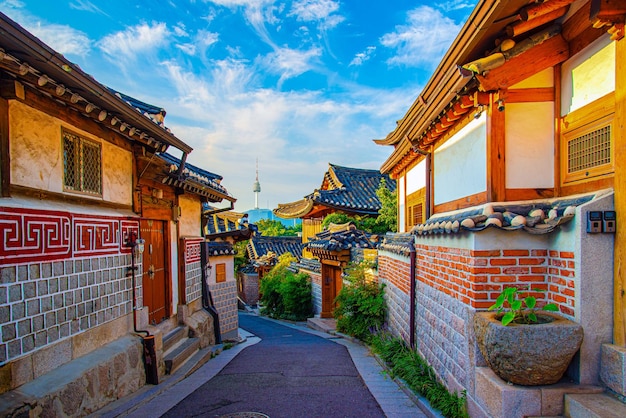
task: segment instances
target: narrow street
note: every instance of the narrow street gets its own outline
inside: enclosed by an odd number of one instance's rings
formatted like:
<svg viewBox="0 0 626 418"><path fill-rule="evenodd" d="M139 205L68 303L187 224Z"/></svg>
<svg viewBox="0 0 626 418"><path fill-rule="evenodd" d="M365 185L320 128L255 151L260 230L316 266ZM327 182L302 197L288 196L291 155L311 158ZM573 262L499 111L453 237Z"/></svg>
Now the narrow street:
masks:
<svg viewBox="0 0 626 418"><path fill-rule="evenodd" d="M126 410L124 406L97 416L110 418L120 416L143 417L261 417L265 415L274 418L301 417L426 417L422 412L382 370L364 347L342 339L323 336L319 333L249 314L239 314L240 326L247 338L246 342L223 352L191 375L156 396L148 398Z"/></svg>

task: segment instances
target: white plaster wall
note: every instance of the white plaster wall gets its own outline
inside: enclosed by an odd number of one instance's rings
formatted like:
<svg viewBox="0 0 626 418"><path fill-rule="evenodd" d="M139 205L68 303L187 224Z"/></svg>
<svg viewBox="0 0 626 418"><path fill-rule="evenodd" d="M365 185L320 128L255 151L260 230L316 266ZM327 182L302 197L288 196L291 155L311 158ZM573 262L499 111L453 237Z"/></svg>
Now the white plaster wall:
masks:
<svg viewBox="0 0 626 418"><path fill-rule="evenodd" d="M406 201L405 190L406 176L402 176L397 179L397 195L399 200L398 203L398 232L405 232L405 223Z"/></svg>
<svg viewBox="0 0 626 418"><path fill-rule="evenodd" d="M505 127L506 135L505 149L506 167L506 188L554 188L554 106L552 102L542 102L540 103L506 103Z"/></svg>
<svg viewBox="0 0 626 418"><path fill-rule="evenodd" d="M209 264L213 267L207 270L207 284L216 284L216 270L215 266L218 264L225 264L226 276L226 282L237 281L234 272L234 257L231 255L226 255L224 256L209 256Z"/></svg>
<svg viewBox="0 0 626 418"><path fill-rule="evenodd" d="M178 203L181 209L181 215L178 222L180 236L201 236L201 231L200 219L201 215L201 204L200 199L185 195L180 195L178 199Z"/></svg>
<svg viewBox="0 0 626 418"><path fill-rule="evenodd" d="M408 195L417 191L425 187L426 185L426 160L424 159L409 171L406 176L407 186L406 191Z"/></svg>
<svg viewBox="0 0 626 418"><path fill-rule="evenodd" d="M594 42L588 47L562 64L562 94L561 117L615 90L615 42L611 41L609 35L605 35Z"/></svg>
<svg viewBox="0 0 626 418"><path fill-rule="evenodd" d="M15 100L9 100L9 118L11 173L11 180L12 184L50 192L72 194L63 191L62 127L67 129L95 142L102 143L103 173L103 194L102 199L106 201L128 205L132 205L132 156L130 152L116 146L77 128Z"/></svg>
<svg viewBox="0 0 626 418"><path fill-rule="evenodd" d="M610 192L578 207L573 220L561 226L558 233L549 235L554 236L550 247L563 251L574 251L575 275L572 279L575 283L576 293L574 311L574 320L584 327L584 335L577 372L581 384L599 385L601 349L603 343L612 343L613 329L614 239L615 235L611 233L586 233L587 216L590 211L614 210L614 193Z"/></svg>
<svg viewBox="0 0 626 418"><path fill-rule="evenodd" d="M435 151L433 158L434 192L434 204L440 204L485 191L486 186L486 118L484 114L478 119L472 121L449 140Z"/></svg>

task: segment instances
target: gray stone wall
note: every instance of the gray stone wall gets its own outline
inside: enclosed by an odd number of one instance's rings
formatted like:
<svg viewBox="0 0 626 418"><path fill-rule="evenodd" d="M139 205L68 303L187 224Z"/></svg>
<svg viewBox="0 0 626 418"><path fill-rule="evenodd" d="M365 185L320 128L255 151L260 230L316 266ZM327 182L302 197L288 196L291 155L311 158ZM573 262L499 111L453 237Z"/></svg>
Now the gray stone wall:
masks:
<svg viewBox="0 0 626 418"><path fill-rule="evenodd" d="M209 284L209 288L211 292L214 304L219 316L221 333L223 338L229 338L237 335L238 325L237 291L237 285L235 280L225 282Z"/></svg>
<svg viewBox="0 0 626 418"><path fill-rule="evenodd" d="M387 304L388 311L387 318L387 326L393 335L401 338L409 344L410 338L409 339L410 302L410 297L405 293L394 285L391 281L381 278L381 283L385 284L385 300Z"/></svg>
<svg viewBox="0 0 626 418"><path fill-rule="evenodd" d="M473 393L474 369L476 362L476 348L474 343L473 318L474 310L458 300L444 293L422 283L418 282L417 286L416 315L416 347L419 352L433 368L439 377L448 384L449 389L454 389L457 383L468 390L469 394Z"/></svg>
<svg viewBox="0 0 626 418"><path fill-rule="evenodd" d="M112 255L53 262L44 262L13 266L0 267L0 365L62 340L121 317L132 312L132 280L129 270L131 263L131 255Z"/></svg>
<svg viewBox="0 0 626 418"><path fill-rule="evenodd" d="M185 266L186 297L187 304L195 300L200 298L202 295L202 290L201 286L202 280L202 267L200 261L188 263Z"/></svg>

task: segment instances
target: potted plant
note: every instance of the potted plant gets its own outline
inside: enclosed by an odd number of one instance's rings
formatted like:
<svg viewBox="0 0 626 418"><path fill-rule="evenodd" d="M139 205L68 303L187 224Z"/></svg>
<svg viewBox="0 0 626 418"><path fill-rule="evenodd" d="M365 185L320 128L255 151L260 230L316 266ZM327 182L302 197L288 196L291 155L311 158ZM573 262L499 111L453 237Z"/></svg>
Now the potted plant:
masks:
<svg viewBox="0 0 626 418"><path fill-rule="evenodd" d="M527 289L521 290L515 287L506 287L498 297L494 305L490 307L488 312L476 312L474 319L474 327L477 343L482 354L490 368L500 377L509 382L522 385L543 385L557 383L564 374L573 357L580 347L583 337L583 330L580 325L554 313L559 308L554 304L547 304L539 309L534 293L544 291L539 289Z"/></svg>

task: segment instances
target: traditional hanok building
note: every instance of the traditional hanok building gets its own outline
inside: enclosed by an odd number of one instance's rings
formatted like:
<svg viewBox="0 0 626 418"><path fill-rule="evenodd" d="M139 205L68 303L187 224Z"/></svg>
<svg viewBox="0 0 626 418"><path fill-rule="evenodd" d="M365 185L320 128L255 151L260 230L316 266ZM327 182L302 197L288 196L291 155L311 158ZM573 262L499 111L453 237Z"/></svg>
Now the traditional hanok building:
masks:
<svg viewBox="0 0 626 418"><path fill-rule="evenodd" d="M307 195L302 199L295 202L281 204L272 212L279 217L286 219L302 218L302 239L305 244L309 239L322 231L322 222L325 216L335 212L344 213L351 216L377 216L382 204L375 193L384 178L387 188L392 191L396 191L396 183L386 174L382 174L377 170L373 170L345 167L329 164L329 168L324 175L321 186L312 193Z"/></svg>
<svg viewBox="0 0 626 418"><path fill-rule="evenodd" d="M346 226L339 226L331 231L322 231L322 222L325 216L336 212L354 216L378 216L382 204L375 193L383 181L388 189L393 192L396 190L396 182L387 175L375 170L352 168L329 164L329 169L325 174L320 188L298 201L286 204L279 204L273 213L283 218L302 218L302 242L306 245L298 268L308 273L311 278L315 314L325 318L333 318L334 300L343 285L342 272L350 261L350 248L359 246L360 239L355 238L357 233L344 231ZM306 259L319 260L320 266ZM330 233L338 235L334 238L326 235ZM326 248L328 243L333 249ZM339 241L342 245L334 246ZM317 241L314 245L311 240ZM365 248L371 248L368 244Z"/></svg>
<svg viewBox="0 0 626 418"><path fill-rule="evenodd" d="M249 305L257 305L260 296L259 291L260 282L265 274L275 265L281 255L289 253L298 259L302 258L302 252L304 245L300 237L276 237L255 235L250 238L246 248L247 257L250 262L249 267L243 269L238 277L240 296L243 301Z"/></svg>
<svg viewBox="0 0 626 418"><path fill-rule="evenodd" d="M220 184L221 177L185 164L186 157L193 149L170 132L163 124L164 111L110 90L0 12L0 228L3 237L0 244L0 415L40 414L84 416L148 383L157 383L165 372L176 367L183 358L169 348L181 338L186 352L215 343L212 316L203 309L203 266L201 262L201 222L202 204L234 200ZM183 156L178 159L164 152L172 150Z"/></svg>
<svg viewBox="0 0 626 418"><path fill-rule="evenodd" d="M624 309L626 274L621 266L626 244L621 214L626 210L624 160L626 133L626 42L624 35L626 8L624 1L598 0L513 0L504 2L480 1L424 88L393 131L377 143L394 148L380 170L398 181L399 227L404 234L388 241L379 249L379 275L386 285L394 332L413 342L450 390L466 390L471 417L508 417L562 415L565 393L592 385L626 396L626 313ZM584 341L566 376L575 384L541 388L522 388L506 384L490 371L476 346L473 321L476 311L488 309L505 286L530 286L546 290L538 296L558 305L561 314L584 326Z"/></svg>
<svg viewBox="0 0 626 418"><path fill-rule="evenodd" d="M378 242L378 236L372 236L356 228L351 222L339 225L331 224L327 230L321 232L309 240L306 247L315 260L320 260L316 263L312 263L310 259L301 259L297 265L298 269L307 272L311 278L312 286L314 314L322 318L333 318L335 309L337 305L335 300L342 288L344 283L343 275L344 269L351 262L358 262L365 259L375 260L376 249Z"/></svg>
<svg viewBox="0 0 626 418"><path fill-rule="evenodd" d="M250 239L252 232L247 228L241 228L237 221L242 217L241 213L212 208L206 208L203 214L205 243L203 248L206 252L205 258L208 269L209 301L215 308L222 338L227 339L238 339L238 303L237 296L242 297L242 288L245 283L241 282L240 276L236 276L235 265L235 259L236 251L233 245L238 242ZM258 283L255 289L258 295Z"/></svg>

